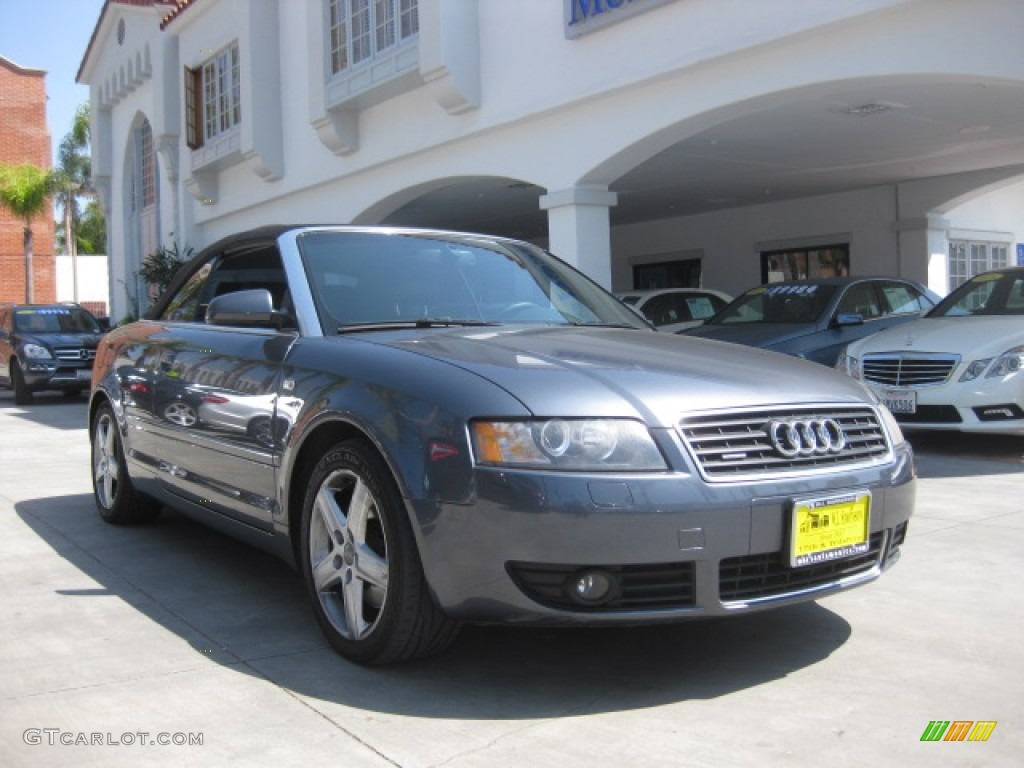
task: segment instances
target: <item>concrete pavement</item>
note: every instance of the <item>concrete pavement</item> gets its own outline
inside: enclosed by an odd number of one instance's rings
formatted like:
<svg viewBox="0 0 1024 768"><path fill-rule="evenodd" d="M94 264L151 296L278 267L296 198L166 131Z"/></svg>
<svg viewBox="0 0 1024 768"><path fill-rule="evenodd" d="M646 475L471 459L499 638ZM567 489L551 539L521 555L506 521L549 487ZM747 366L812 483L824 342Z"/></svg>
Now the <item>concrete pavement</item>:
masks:
<svg viewBox="0 0 1024 768"><path fill-rule="evenodd" d="M872 585L809 605L743 618L651 628L591 630L467 628L450 651L435 659L387 669L359 669L331 652L316 626L297 575L284 564L169 512L151 526L118 529L100 522L91 497L84 401L44 395L26 409L1 392L0 411L0 766L311 765L477 768L569 766L1017 766L1024 751L1024 708L1019 691L1024 674L1024 616L1017 579L1024 573L1024 440L951 435L915 437L921 476L917 509L899 565ZM997 722L987 742L920 742L924 730L932 720Z"/></svg>

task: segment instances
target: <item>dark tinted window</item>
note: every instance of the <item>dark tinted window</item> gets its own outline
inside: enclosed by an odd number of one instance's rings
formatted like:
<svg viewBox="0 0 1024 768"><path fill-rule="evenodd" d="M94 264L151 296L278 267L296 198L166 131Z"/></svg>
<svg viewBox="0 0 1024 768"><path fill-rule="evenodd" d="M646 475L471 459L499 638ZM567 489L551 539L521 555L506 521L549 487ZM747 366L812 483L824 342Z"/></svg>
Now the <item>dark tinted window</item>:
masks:
<svg viewBox="0 0 1024 768"><path fill-rule="evenodd" d="M750 323L814 323L826 311L837 289L835 285L823 285L811 283L781 283L755 288L735 300L714 318L712 322L723 324Z"/></svg>
<svg viewBox="0 0 1024 768"><path fill-rule="evenodd" d="M874 283L863 282L853 284L846 289L837 309L837 314L849 314L853 313L861 315L866 321L882 316L883 310Z"/></svg>
<svg viewBox="0 0 1024 768"><path fill-rule="evenodd" d="M93 316L85 310L77 307L58 307L33 307L16 309L14 315L14 326L16 330L31 333L100 333L101 329Z"/></svg>

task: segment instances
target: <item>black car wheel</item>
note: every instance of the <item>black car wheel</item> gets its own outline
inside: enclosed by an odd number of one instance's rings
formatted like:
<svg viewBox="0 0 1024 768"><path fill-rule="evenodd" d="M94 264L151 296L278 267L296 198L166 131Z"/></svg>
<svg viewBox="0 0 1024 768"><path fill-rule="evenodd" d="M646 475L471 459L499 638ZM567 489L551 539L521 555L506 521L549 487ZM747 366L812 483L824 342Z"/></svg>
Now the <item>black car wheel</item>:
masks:
<svg viewBox="0 0 1024 768"><path fill-rule="evenodd" d="M25 382L24 375L17 360L12 360L10 365L12 382L14 393L15 403L18 405L29 405L33 403L33 394Z"/></svg>
<svg viewBox="0 0 1024 768"><path fill-rule="evenodd" d="M315 468L303 506L301 544L303 573L317 620L333 647L346 658L365 664L383 664L428 655L444 649L455 637L459 625L440 611L429 594L411 527L395 482L383 461L367 443L352 439L338 444L324 455Z"/></svg>
<svg viewBox="0 0 1024 768"><path fill-rule="evenodd" d="M126 467L119 430L111 407L106 403L98 408L91 425L92 471L94 497L98 510L105 521L115 524L128 524L146 522L156 518L160 512L160 505L153 499L135 491Z"/></svg>

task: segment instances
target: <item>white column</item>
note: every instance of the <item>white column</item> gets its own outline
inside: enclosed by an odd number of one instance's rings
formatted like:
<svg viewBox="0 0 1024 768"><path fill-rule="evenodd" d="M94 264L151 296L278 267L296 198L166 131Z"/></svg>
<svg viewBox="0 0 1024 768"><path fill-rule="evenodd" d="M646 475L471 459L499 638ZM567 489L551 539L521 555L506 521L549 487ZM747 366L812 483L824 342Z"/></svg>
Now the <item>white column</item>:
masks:
<svg viewBox="0 0 1024 768"><path fill-rule="evenodd" d="M903 219L896 222L899 241L899 274L923 283L940 295L944 295L949 292L948 264L949 244L948 235L949 221L938 214L930 214L919 219Z"/></svg>
<svg viewBox="0 0 1024 768"><path fill-rule="evenodd" d="M549 250L556 255L574 266L608 290L611 286L611 257L609 208L617 203L617 195L601 187L576 187L549 193L540 197L540 208L548 212Z"/></svg>

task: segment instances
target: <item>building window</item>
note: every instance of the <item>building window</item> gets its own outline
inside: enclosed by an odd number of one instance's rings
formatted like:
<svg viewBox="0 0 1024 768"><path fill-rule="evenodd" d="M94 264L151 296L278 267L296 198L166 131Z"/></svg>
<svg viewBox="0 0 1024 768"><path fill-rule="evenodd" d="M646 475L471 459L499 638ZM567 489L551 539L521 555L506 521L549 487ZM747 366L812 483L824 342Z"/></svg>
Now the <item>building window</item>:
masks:
<svg viewBox="0 0 1024 768"><path fill-rule="evenodd" d="M154 205L156 200L155 177L155 157L153 149L152 131L149 121L145 120L138 131L138 145L140 154L141 186L140 208L145 209Z"/></svg>
<svg viewBox="0 0 1024 768"><path fill-rule="evenodd" d="M1009 266L1009 247L1008 243L983 242L964 240L949 240L949 289L953 290L978 274L989 270L1003 268Z"/></svg>
<svg viewBox="0 0 1024 768"><path fill-rule="evenodd" d="M230 131L241 123L240 57L238 45L234 43L195 69L185 68L186 141L190 149L197 149L209 141Z"/></svg>
<svg viewBox="0 0 1024 768"><path fill-rule="evenodd" d="M417 36L419 28L418 0L328 0L328 17L330 41L330 63L332 75L339 74L387 52L397 44Z"/></svg>
<svg viewBox="0 0 1024 768"><path fill-rule="evenodd" d="M687 287L696 288L701 286L701 259L697 258L638 265L633 266L633 284L635 290L647 290L680 287Z"/></svg>
<svg viewBox="0 0 1024 768"><path fill-rule="evenodd" d="M833 244L806 248L765 251L761 252L762 283L769 283L825 277L844 277L850 274L849 244Z"/></svg>

